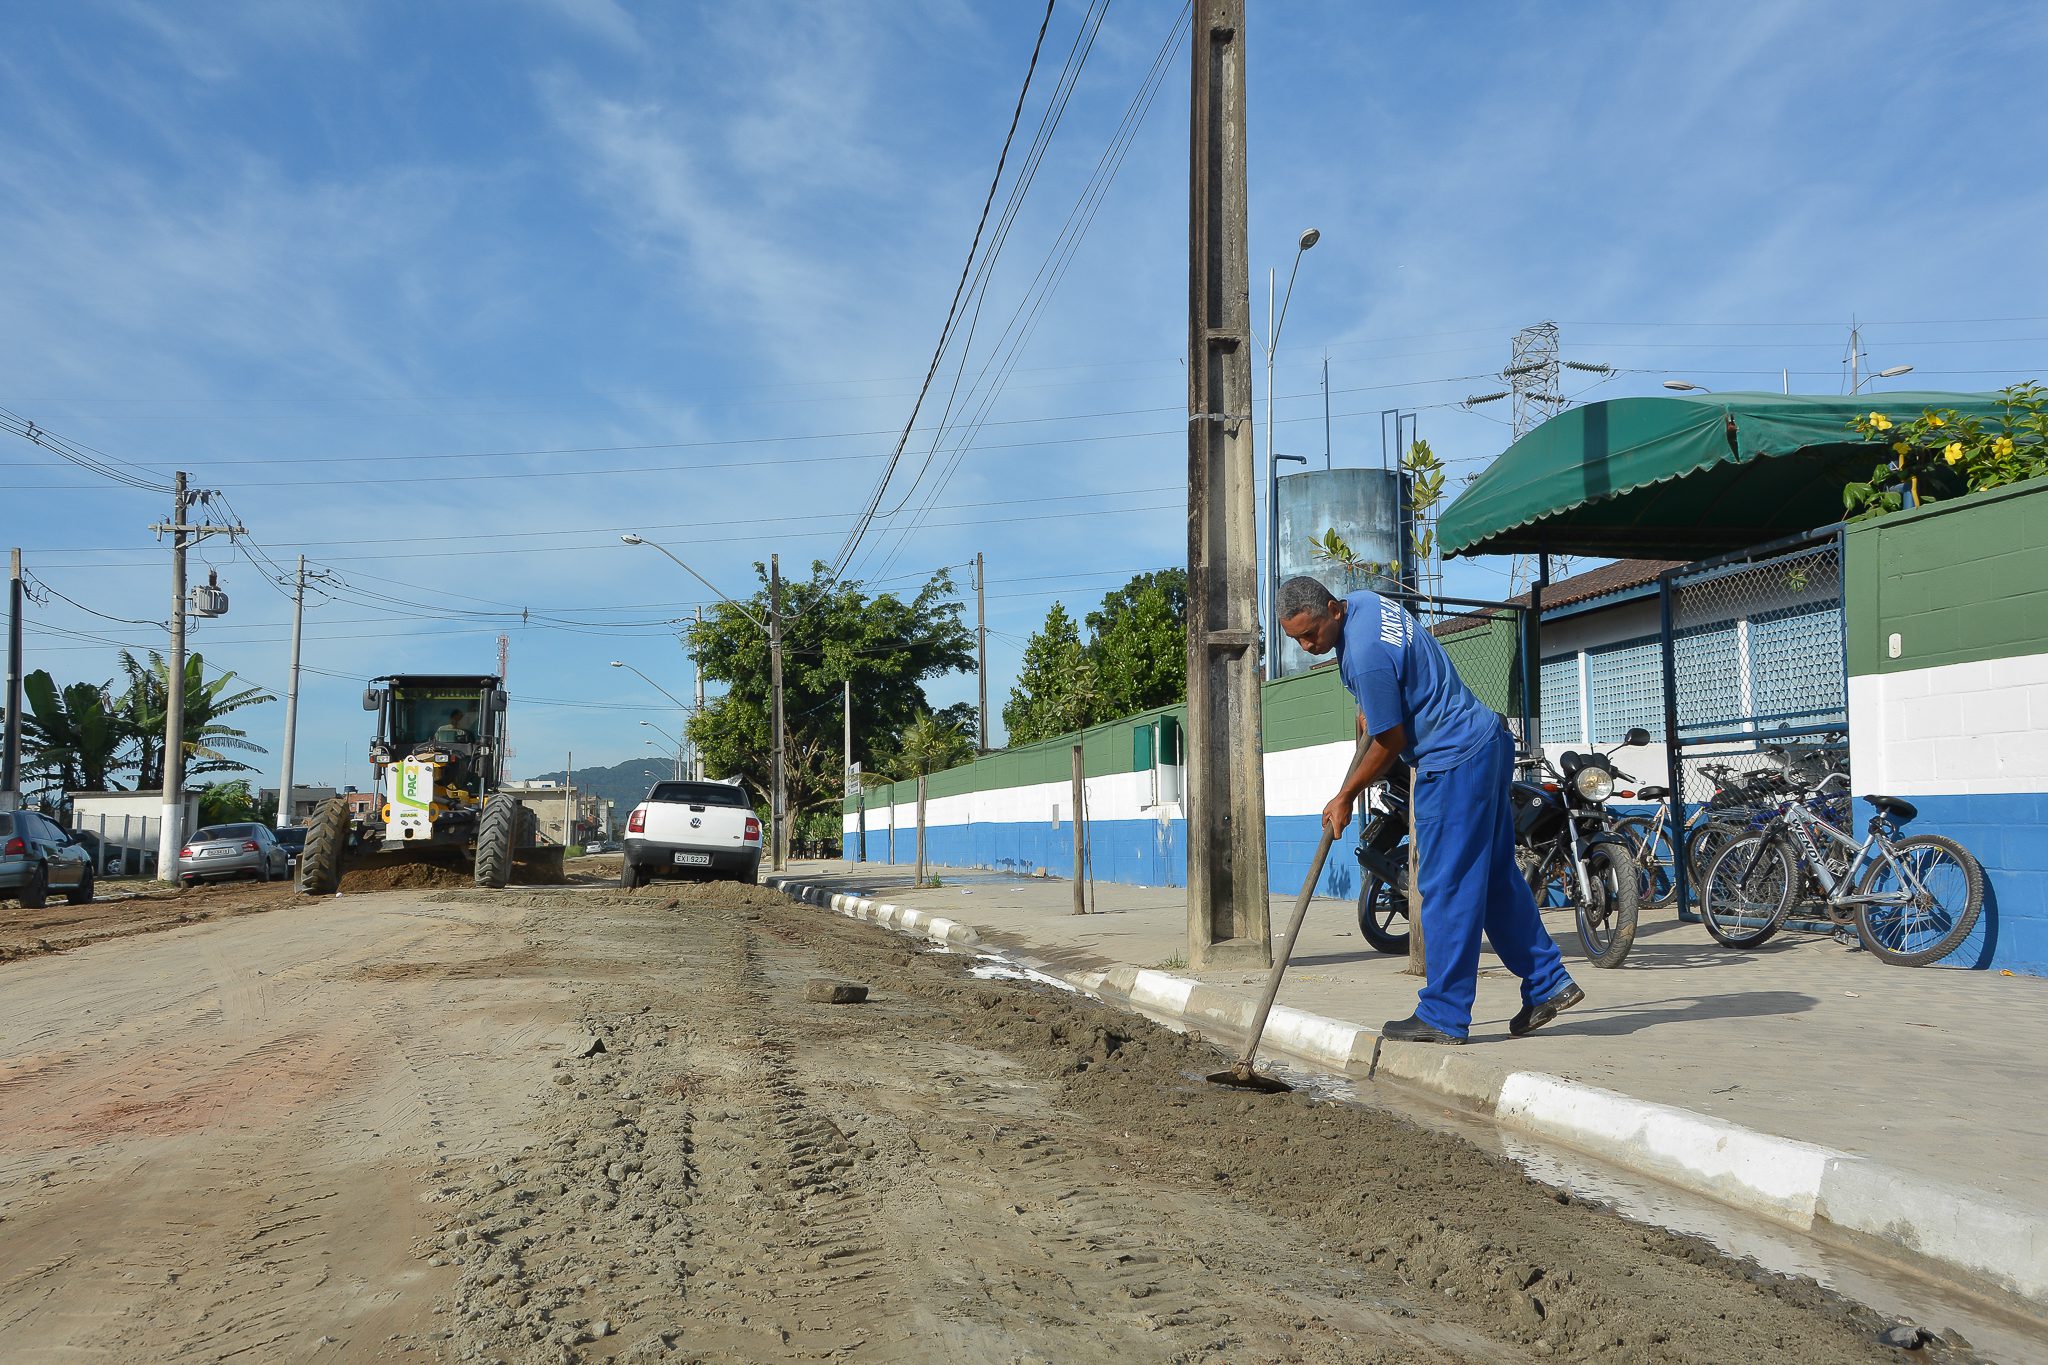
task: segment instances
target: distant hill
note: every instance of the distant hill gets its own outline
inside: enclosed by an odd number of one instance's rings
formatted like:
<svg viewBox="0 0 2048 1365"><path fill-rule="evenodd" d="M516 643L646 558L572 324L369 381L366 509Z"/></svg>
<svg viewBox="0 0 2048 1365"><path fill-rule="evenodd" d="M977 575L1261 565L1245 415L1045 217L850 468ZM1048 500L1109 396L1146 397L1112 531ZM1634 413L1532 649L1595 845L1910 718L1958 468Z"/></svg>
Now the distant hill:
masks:
<svg viewBox="0 0 2048 1365"><path fill-rule="evenodd" d="M610 767L578 767L573 775L577 789L614 801L615 818L622 823L627 812L644 798L653 784L673 777L674 767L671 759L650 757L631 759ZM527 780L562 782L565 776L563 769L531 775Z"/></svg>

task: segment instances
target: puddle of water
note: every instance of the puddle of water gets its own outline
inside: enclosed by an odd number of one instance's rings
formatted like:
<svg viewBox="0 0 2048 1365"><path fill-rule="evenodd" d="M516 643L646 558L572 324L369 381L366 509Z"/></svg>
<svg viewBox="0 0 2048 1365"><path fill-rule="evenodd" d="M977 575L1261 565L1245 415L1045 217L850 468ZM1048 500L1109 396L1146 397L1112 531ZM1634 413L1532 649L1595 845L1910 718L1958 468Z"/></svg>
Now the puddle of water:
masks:
<svg viewBox="0 0 2048 1365"><path fill-rule="evenodd" d="M986 980L1019 980L1047 986L1072 994L1083 994L1079 989L1063 979L1028 968L1020 967L995 954L983 952L978 961L968 968L969 975Z"/></svg>

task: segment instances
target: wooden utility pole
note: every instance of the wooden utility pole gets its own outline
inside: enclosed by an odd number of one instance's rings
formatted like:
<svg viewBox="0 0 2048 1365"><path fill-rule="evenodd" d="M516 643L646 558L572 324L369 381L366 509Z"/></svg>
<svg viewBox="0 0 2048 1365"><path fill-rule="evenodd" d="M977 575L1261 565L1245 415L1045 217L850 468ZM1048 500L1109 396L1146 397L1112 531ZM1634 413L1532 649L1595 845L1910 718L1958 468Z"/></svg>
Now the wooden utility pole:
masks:
<svg viewBox="0 0 2048 1365"><path fill-rule="evenodd" d="M989 752L989 737L985 599L985 558L982 552L977 552L975 563L975 579L977 604L977 671L979 691L979 705L978 716L979 734L978 749L983 754Z"/></svg>
<svg viewBox="0 0 2048 1365"><path fill-rule="evenodd" d="M1189 323L1188 659L1188 960L1191 967L1270 966L1257 613L1256 471L1252 436L1245 116L1244 0L1196 0L1192 42Z"/></svg>
<svg viewBox="0 0 2048 1365"><path fill-rule="evenodd" d="M785 856L786 804L784 748L785 744L781 634L781 582L779 572L779 555L771 555L770 612L768 621L771 661L772 713L772 783L771 818L772 870L783 871Z"/></svg>
<svg viewBox="0 0 2048 1365"><path fill-rule="evenodd" d="M916 885L922 888L929 879L926 849L926 821L927 777L921 771L916 779L915 844Z"/></svg>
<svg viewBox="0 0 2048 1365"><path fill-rule="evenodd" d="M1087 914L1084 885L1086 848L1086 836L1084 816L1085 784L1084 746L1076 743L1072 748L1072 772L1071 811L1073 831L1073 915Z"/></svg>

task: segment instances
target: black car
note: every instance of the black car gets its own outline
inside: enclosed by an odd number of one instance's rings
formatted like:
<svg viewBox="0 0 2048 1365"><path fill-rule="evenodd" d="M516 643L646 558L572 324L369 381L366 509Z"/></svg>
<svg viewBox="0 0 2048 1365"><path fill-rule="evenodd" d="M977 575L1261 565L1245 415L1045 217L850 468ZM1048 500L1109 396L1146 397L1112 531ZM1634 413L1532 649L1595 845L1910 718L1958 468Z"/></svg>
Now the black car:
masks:
<svg viewBox="0 0 2048 1365"><path fill-rule="evenodd" d="M290 866L295 867L303 852L308 832L307 827L292 825L278 827L273 833L276 843L290 855Z"/></svg>
<svg viewBox="0 0 2048 1365"><path fill-rule="evenodd" d="M0 812L0 895L12 895L23 907L36 908L45 905L52 889L62 890L70 904L84 904L93 900L94 878L91 856L85 847L47 818L30 811Z"/></svg>

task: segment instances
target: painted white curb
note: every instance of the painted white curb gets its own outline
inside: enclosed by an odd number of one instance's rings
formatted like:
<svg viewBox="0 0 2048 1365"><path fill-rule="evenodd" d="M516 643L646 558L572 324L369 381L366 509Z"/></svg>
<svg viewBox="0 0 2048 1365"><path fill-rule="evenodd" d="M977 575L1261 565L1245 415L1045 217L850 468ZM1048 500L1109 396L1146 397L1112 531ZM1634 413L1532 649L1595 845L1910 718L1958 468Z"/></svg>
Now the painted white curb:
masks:
<svg viewBox="0 0 2048 1365"><path fill-rule="evenodd" d="M1842 1152L1538 1072L1504 1072L1466 1050L1400 1043L1384 1048L1375 1030L1278 1005L1271 1012L1262 1046L1359 1078L1384 1074L1462 1102L1514 1130L1558 1143L1803 1232L1832 1228L1932 1266L1952 1278L1990 1287L2048 1309L2048 1211L1988 1203L1983 1195L1944 1187ZM1216 1026L1247 1033L1257 1002L1231 990L1153 969L1068 970L1009 954L1008 959L1096 998L1198 1026ZM980 942L974 928L918 911L779 879L771 883L793 899L901 932L960 946Z"/></svg>

